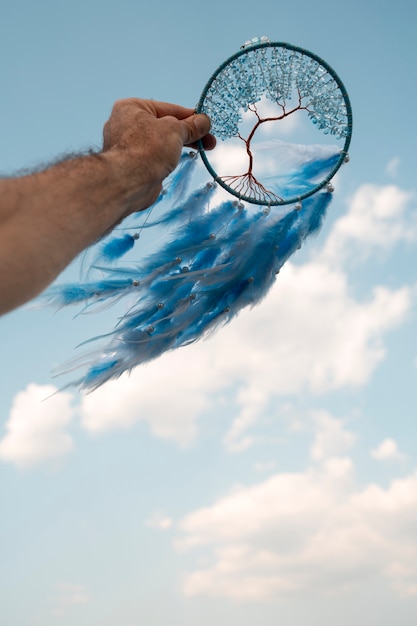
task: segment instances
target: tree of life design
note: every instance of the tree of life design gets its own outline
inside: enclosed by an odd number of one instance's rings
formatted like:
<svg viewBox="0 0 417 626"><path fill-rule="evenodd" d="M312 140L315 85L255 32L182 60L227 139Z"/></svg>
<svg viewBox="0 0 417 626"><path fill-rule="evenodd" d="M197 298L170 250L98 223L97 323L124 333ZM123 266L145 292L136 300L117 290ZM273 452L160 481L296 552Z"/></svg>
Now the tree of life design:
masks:
<svg viewBox="0 0 417 626"><path fill-rule="evenodd" d="M248 170L242 174L221 176L221 179L239 195L248 196L257 201L283 201L282 197L272 191L267 189L255 176L253 172L254 160L254 156L252 150L252 141L261 125L268 122L279 122L299 111L304 111L311 112L307 104L303 104L304 99L298 89L298 104L289 110L285 103L275 102L280 110L279 114L275 116L260 117L261 116L255 103L247 106L248 110L254 114L256 121L246 139L239 130L236 136L244 143L248 159Z"/></svg>

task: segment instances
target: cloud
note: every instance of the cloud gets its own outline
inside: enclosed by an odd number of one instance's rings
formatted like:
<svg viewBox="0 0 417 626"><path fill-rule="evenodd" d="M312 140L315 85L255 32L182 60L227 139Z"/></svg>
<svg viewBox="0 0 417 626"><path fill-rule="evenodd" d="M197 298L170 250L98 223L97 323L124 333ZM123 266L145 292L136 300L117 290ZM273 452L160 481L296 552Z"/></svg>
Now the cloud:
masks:
<svg viewBox="0 0 417 626"><path fill-rule="evenodd" d="M416 226L416 221L409 210L411 203L415 203L415 199L412 193L405 191L394 185L380 186L369 184L363 184L358 189L349 203L349 208L346 214L337 220L323 250L321 258L330 264L335 263L339 264L354 260L362 261L379 250L387 251L400 242L409 242L415 240L417 231Z"/></svg>
<svg viewBox="0 0 417 626"><path fill-rule="evenodd" d="M408 288L392 290L381 287L375 288L366 301L358 301L352 295L344 273L321 263L311 262L298 266L288 263L280 274L276 286L258 309L250 312L246 311L234 322L221 339L217 337L206 346L206 350L223 350L227 358L216 365L224 371L223 377L238 384L241 390L235 396L239 412L225 438L226 446L234 447L246 431L261 415L265 407L272 399L307 391L320 395L336 389L360 387L367 383L375 368L385 358L384 334L403 321L411 308L412 294Z"/></svg>
<svg viewBox="0 0 417 626"><path fill-rule="evenodd" d="M73 444L72 437L65 431L74 416L74 410L71 406L72 394L62 392L56 393L57 389L53 386L47 385L43 386L31 383L25 390L20 392L15 396L6 426L6 434L0 442L0 459L22 467L27 466L66 455L72 450Z"/></svg>
<svg viewBox="0 0 417 626"><path fill-rule="evenodd" d="M338 456L348 451L356 441L357 437L355 433L345 430L343 422L334 418L327 411L317 411L312 413L312 418L315 426L316 434L311 449L311 458L316 461L322 460L331 456Z"/></svg>
<svg viewBox="0 0 417 626"><path fill-rule="evenodd" d="M260 461L253 464L253 469L257 472L267 472L269 473L276 468L276 461Z"/></svg>
<svg viewBox="0 0 417 626"><path fill-rule="evenodd" d="M370 452L372 458L379 460L386 460L390 461L403 460L404 456L400 451L396 442L392 438L387 438L376 448Z"/></svg>
<svg viewBox="0 0 417 626"><path fill-rule="evenodd" d="M82 425L88 432L97 433L111 429L129 428L134 424L142 421L148 424L153 434L159 437L173 440L182 445L188 445L196 435L196 422L205 409L211 394L222 388L221 372L216 370L209 352L191 346L186 351L182 350L166 354L161 358L133 371L131 375L126 375L117 380L108 383L93 393L83 397L80 408Z"/></svg>
<svg viewBox="0 0 417 626"><path fill-rule="evenodd" d="M398 176L398 172L401 161L399 157L393 157L387 164L385 170L387 174L393 178L395 178Z"/></svg>
<svg viewBox="0 0 417 626"><path fill-rule="evenodd" d="M229 401L220 408L235 416L224 440L226 447L234 452L248 448L254 440L247 433L263 413L271 400L306 390L319 395L339 388L364 386L385 355L383 336L404 320L411 306L411 291L406 288L393 290L382 287L375 288L366 301L357 301L352 296L344 273L320 263L310 262L300 266L288 263L279 275L277 283L262 304L251 311L245 310L227 328L220 331L210 339L164 355L156 361L150 363L82 398L80 412L82 426L93 434L116 428L129 428L137 422L146 422L154 435L188 445L196 435L198 422L204 414L218 410L220 400L226 393Z"/></svg>
<svg viewBox="0 0 417 626"><path fill-rule="evenodd" d="M173 526L173 520L168 516L160 512L155 512L146 522L147 526L154 529L163 531L168 530Z"/></svg>
<svg viewBox="0 0 417 626"><path fill-rule="evenodd" d="M89 602L90 598L89 594L86 589L83 585L76 584L62 583L57 583L55 587L60 596L60 602L68 606L78 605L85 604Z"/></svg>
<svg viewBox="0 0 417 626"><path fill-rule="evenodd" d="M350 458L325 456L301 473L278 473L255 485L236 487L211 505L192 511L181 520L175 546L178 552L197 552L198 560L184 578L183 591L188 596L202 595L226 598L241 602L263 602L292 594L341 594L356 586L369 584L377 579L386 581L401 595L417 595L417 472L393 482L386 488L371 483L363 488L356 484L354 465Z"/></svg>
<svg viewBox="0 0 417 626"><path fill-rule="evenodd" d="M64 582L60 582L55 585L56 599L53 614L56 617L63 617L71 608L86 605L91 601L90 595L86 588L82 585Z"/></svg>

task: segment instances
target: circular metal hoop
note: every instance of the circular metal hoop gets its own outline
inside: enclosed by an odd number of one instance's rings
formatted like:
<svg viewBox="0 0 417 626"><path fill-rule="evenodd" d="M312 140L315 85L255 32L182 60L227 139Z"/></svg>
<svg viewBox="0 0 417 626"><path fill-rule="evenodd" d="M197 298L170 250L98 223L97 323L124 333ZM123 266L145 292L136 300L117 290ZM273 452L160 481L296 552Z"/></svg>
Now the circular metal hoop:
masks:
<svg viewBox="0 0 417 626"><path fill-rule="evenodd" d="M346 121L343 133L344 144L340 151L339 158L325 178L312 188L298 195L287 198L272 197L262 198L249 196L234 189L219 176L210 163L201 141L198 142L200 155L207 169L215 181L228 192L242 200L253 204L273 206L298 203L314 194L328 185L343 163L348 160L348 150L350 145L352 133L352 110L350 100L345 87L338 75L326 62L316 55L302 48L283 42L271 42L265 38L256 38L246 44L236 53L227 59L212 75L204 88L196 108L197 113L207 113L207 97L216 86L216 81L221 81L221 75L241 57L257 50L273 48L280 49L305 57L319 66L335 83L342 98L344 109L344 117ZM254 104L250 102L246 104Z"/></svg>

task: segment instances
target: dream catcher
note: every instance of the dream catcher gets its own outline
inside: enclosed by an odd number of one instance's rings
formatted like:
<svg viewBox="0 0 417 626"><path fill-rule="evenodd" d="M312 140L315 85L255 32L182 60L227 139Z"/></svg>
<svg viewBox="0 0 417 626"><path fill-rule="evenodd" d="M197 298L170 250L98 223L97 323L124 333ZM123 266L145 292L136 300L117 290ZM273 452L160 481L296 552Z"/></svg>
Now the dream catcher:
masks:
<svg viewBox="0 0 417 626"><path fill-rule="evenodd" d="M192 343L229 321L243 308L257 304L267 293L284 263L322 223L333 192L332 179L342 164L347 161L352 129L351 105L344 86L332 68L314 54L289 44L271 42L264 36L247 41L239 51L220 66L207 83L196 108L210 117L212 124L211 132L218 138L217 146L208 157L200 141L199 152L184 152L177 170L165 181L164 190L155 204L144 212L132 215L104 240L91 248L84 259L82 280L75 284L53 286L45 295L50 302L59 306L82 304L82 312L96 311L109 304L123 307L114 328L106 335L89 340L102 342L99 348L76 362L74 366L85 366L86 372L75 384L89 391L168 350ZM202 170L206 173L205 179L196 182ZM197 167L202 160L207 169Z"/></svg>

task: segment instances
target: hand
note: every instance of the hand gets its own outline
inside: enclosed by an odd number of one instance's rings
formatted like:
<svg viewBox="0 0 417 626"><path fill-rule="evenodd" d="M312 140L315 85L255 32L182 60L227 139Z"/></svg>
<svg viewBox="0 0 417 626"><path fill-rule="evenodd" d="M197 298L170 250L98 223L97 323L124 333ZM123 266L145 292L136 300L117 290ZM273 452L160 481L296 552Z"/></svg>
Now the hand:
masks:
<svg viewBox="0 0 417 626"><path fill-rule="evenodd" d="M132 98L116 102L111 115L104 127L103 136L103 154L113 156L122 169L121 176L131 195L128 212L141 210L152 204L160 193L163 181L177 166L184 146L196 147L196 142L202 138L205 149L213 149L216 143L215 137L209 134L210 126L210 119L205 114L195 114L193 110L173 104Z"/></svg>

